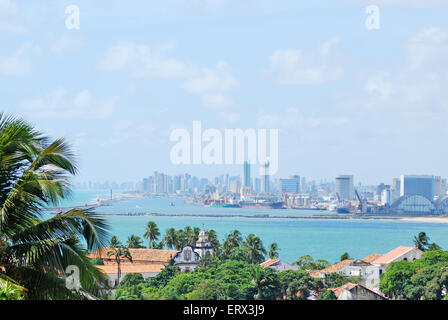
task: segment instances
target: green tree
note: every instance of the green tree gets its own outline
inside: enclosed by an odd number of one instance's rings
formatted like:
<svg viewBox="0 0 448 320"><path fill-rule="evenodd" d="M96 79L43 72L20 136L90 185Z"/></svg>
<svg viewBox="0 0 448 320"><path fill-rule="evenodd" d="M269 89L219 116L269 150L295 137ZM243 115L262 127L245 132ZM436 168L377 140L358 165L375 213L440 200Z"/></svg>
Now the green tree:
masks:
<svg viewBox="0 0 448 320"><path fill-rule="evenodd" d="M221 251L221 245L217 234L215 230L212 229L208 231L208 238L210 243L214 250L214 254L215 256L219 256Z"/></svg>
<svg viewBox="0 0 448 320"><path fill-rule="evenodd" d="M326 290L319 296L318 300L337 300L337 298L333 291L331 290Z"/></svg>
<svg viewBox="0 0 448 320"><path fill-rule="evenodd" d="M157 225L154 221L149 221L151 222L148 222L146 227L145 228L144 238L148 240L149 242L148 248L154 248L154 242L158 240L158 238L160 235L160 231Z"/></svg>
<svg viewBox="0 0 448 320"><path fill-rule="evenodd" d="M251 274L252 276L252 280L251 282L256 292L254 296L254 300L274 300L279 296L280 292L280 284L278 278L278 276L274 270L270 268L262 268L259 266L255 266L252 270Z"/></svg>
<svg viewBox="0 0 448 320"><path fill-rule="evenodd" d="M221 281L213 279L205 279L200 282L192 292L186 294L186 300L224 300L226 297L226 287Z"/></svg>
<svg viewBox="0 0 448 320"><path fill-rule="evenodd" d="M305 270L320 270L324 269L330 265L331 264L327 261L322 259L315 260L309 255L304 255L306 256L301 256L297 261L293 262L293 264L298 266L300 269Z"/></svg>
<svg viewBox="0 0 448 320"><path fill-rule="evenodd" d="M351 259L351 258L348 252L346 252L342 254L340 258L340 261L342 261L346 260Z"/></svg>
<svg viewBox="0 0 448 320"><path fill-rule="evenodd" d="M165 266L161 271L160 273L150 280L150 286L156 288L160 288L165 287L170 280L176 276L179 272L177 267L175 266Z"/></svg>
<svg viewBox="0 0 448 320"><path fill-rule="evenodd" d="M120 282L121 274L121 261L122 259L126 259L130 261L131 263L133 262L132 257L128 248L122 246L120 242L118 241L115 242L113 237L112 237L107 254L108 257L113 257L117 265L117 280L116 284L117 286Z"/></svg>
<svg viewBox="0 0 448 320"><path fill-rule="evenodd" d="M243 240L240 231L236 230L234 230L228 235L224 241L223 246L223 251L224 255L229 255L232 250L233 249L239 247L242 243Z"/></svg>
<svg viewBox="0 0 448 320"><path fill-rule="evenodd" d="M278 244L275 242L270 245L268 255L270 259L277 259L279 256L278 250L279 250Z"/></svg>
<svg viewBox="0 0 448 320"><path fill-rule="evenodd" d="M429 244L429 238L426 234L425 232L421 232L416 236L414 238L414 245L419 249L423 251L426 251Z"/></svg>
<svg viewBox="0 0 448 320"><path fill-rule="evenodd" d="M428 246L427 251L438 251L443 249L438 245L436 243L432 243Z"/></svg>
<svg viewBox="0 0 448 320"><path fill-rule="evenodd" d="M125 288L139 285L146 282L141 273L129 273L124 276L122 281L121 281L119 286L122 288Z"/></svg>
<svg viewBox="0 0 448 320"><path fill-rule="evenodd" d="M280 289L282 297L292 300L301 299L306 299L309 295L312 290L317 290L323 287L323 285L320 279L315 279L310 276L308 272L301 270L286 270L278 273L280 284Z"/></svg>
<svg viewBox="0 0 448 320"><path fill-rule="evenodd" d="M266 255L266 250L263 246L262 242L259 237L258 237L253 234L249 234L245 240L243 245L248 249L248 257L252 264L258 264L264 261L265 253Z"/></svg>
<svg viewBox="0 0 448 320"><path fill-rule="evenodd" d="M63 139L51 140L26 122L20 119L0 114L0 265L5 268L0 273L0 282L5 288L5 277L12 279L26 289L26 299L84 299L89 296L97 296L107 283L105 276L93 265L87 254L104 247L107 241L108 226L102 216L91 211L74 209L46 218L45 210L59 205L61 199L67 198L70 194L70 178L78 172L72 147ZM70 290L66 287L64 278L60 276L70 264L79 267L81 287L79 290Z"/></svg>
<svg viewBox="0 0 448 320"><path fill-rule="evenodd" d="M169 228L166 232L164 237L163 240L164 243L168 248L173 249L176 245L177 241L176 236L176 230L173 228Z"/></svg>
<svg viewBox="0 0 448 320"><path fill-rule="evenodd" d="M127 245L125 245L129 248L144 248L143 241L139 236L134 235L130 235L127 240Z"/></svg>

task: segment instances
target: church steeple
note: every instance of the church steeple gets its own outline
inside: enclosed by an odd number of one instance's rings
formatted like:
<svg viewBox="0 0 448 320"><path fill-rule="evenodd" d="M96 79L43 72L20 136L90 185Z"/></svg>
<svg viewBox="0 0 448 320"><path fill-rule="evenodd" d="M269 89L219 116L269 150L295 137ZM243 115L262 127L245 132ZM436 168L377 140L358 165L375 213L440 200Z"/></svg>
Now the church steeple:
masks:
<svg viewBox="0 0 448 320"><path fill-rule="evenodd" d="M207 231L203 227L201 231L200 231L196 245L195 251L202 257L203 259L208 251L212 256L213 254L213 248L209 240Z"/></svg>

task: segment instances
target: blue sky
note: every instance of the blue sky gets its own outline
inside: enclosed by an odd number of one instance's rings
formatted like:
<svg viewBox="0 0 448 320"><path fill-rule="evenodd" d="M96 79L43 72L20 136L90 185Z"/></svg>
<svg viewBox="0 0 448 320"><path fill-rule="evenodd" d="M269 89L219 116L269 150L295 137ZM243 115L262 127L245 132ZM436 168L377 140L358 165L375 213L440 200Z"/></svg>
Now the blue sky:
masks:
<svg viewBox="0 0 448 320"><path fill-rule="evenodd" d="M313 179L330 178L337 174L354 174L356 182L376 184L406 173L448 175L446 146L448 102L448 21L448 2L439 0L342 1L280 1L230 0L122 1L0 0L0 109L23 117L54 137L65 136L76 146L81 170L78 180L137 180L157 170L174 174L186 172L209 177L227 172L240 174L240 166L206 165L174 166L170 161L170 132L178 127L192 130L193 120L201 120L204 129L279 128L279 177L297 174ZM378 31L365 28L366 7L372 3L380 8L381 27ZM73 4L80 8L80 30L67 30L65 7Z"/></svg>

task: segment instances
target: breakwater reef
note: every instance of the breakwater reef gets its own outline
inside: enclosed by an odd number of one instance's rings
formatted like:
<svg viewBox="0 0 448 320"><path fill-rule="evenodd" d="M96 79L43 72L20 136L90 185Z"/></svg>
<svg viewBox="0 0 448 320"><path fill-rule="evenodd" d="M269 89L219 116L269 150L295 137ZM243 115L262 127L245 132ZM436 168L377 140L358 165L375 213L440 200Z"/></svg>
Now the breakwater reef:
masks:
<svg viewBox="0 0 448 320"><path fill-rule="evenodd" d="M157 213L154 212L150 213L100 213L104 215L123 216L139 216L172 217L199 217L222 218L241 218L264 219L334 219L338 220L359 219L363 219L370 220L374 219L379 220L379 219L394 220L400 220L400 217L367 216L351 215L338 215L338 216L330 214L326 215L299 216L289 215L272 215L264 214L248 215L234 214L230 215L214 214L184 214L180 213L176 214L169 214Z"/></svg>

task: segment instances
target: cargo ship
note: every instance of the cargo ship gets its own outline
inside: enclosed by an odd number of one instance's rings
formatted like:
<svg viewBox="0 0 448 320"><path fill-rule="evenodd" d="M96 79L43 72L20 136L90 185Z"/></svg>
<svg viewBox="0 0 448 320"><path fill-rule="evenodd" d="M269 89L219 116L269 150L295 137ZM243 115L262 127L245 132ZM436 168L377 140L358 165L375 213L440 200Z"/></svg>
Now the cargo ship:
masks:
<svg viewBox="0 0 448 320"><path fill-rule="evenodd" d="M232 204L228 203L222 204L218 204L214 203L216 204L211 204L210 207L219 208L240 208L242 207L238 204Z"/></svg>
<svg viewBox="0 0 448 320"><path fill-rule="evenodd" d="M284 202L267 202L261 201L263 202L247 201L241 201L239 205L243 208L263 209L283 209L284 207Z"/></svg>

